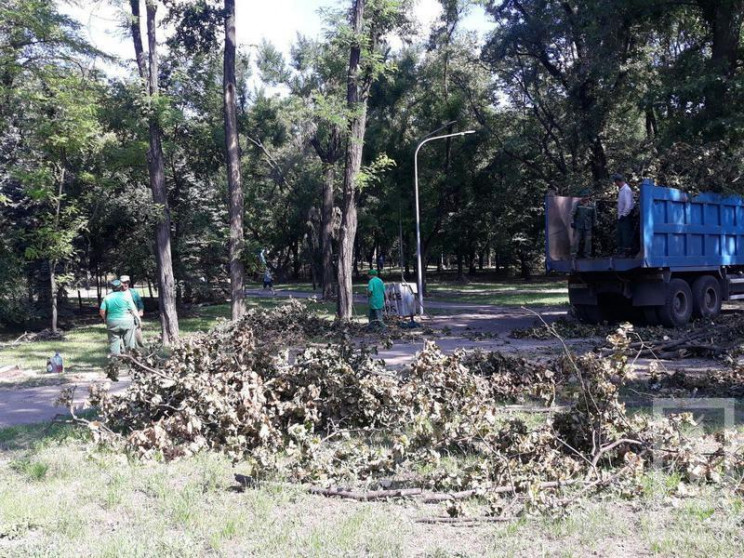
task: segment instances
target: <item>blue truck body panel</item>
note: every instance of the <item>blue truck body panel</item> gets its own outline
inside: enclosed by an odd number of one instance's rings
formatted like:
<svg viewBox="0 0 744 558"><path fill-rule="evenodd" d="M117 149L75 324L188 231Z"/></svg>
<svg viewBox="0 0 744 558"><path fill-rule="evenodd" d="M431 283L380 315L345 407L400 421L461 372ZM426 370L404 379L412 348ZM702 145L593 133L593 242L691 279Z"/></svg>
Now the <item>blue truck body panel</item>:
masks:
<svg viewBox="0 0 744 558"><path fill-rule="evenodd" d="M612 257L582 258L573 262L562 253L571 231L562 231L557 219L550 217L549 212L560 207L555 197L546 200L546 269L562 272L623 272L638 269L668 269L673 272L717 270L729 266L744 266L744 201L741 197L704 193L693 197L677 189L656 186L650 181L643 181L640 194L640 250L635 257ZM560 244L562 252L558 254L550 242ZM561 209L565 213L565 202Z"/></svg>

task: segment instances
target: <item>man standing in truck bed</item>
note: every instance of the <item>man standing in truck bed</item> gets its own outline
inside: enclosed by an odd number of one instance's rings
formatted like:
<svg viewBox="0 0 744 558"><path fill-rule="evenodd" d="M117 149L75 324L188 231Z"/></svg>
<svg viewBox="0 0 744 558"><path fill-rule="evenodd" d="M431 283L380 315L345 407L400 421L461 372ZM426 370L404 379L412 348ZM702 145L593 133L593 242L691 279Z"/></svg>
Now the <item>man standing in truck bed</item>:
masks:
<svg viewBox="0 0 744 558"><path fill-rule="evenodd" d="M596 208L594 203L591 198L591 191L588 189L584 189L579 192L580 200L573 207L571 213L571 226L574 230L571 246L571 258L579 257L588 258L592 257L592 231L596 224Z"/></svg>
<svg viewBox="0 0 744 558"><path fill-rule="evenodd" d="M631 255L633 239L633 226L631 214L635 204L632 191L621 174L614 174L612 177L614 184L619 188L617 206L617 225L616 236L617 240L616 255L627 256Z"/></svg>

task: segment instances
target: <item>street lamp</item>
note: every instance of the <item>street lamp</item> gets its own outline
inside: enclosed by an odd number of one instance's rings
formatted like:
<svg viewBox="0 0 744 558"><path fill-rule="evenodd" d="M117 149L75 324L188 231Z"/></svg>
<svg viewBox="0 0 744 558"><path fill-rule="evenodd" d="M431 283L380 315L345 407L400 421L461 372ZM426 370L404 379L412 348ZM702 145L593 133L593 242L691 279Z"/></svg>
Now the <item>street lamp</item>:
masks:
<svg viewBox="0 0 744 558"><path fill-rule="evenodd" d="M475 130L471 130L438 136L428 137L455 122L453 121L431 132L420 141L416 148L414 156L414 175L415 197L416 224L417 242L418 297L419 299L419 313L422 317L424 313L423 296L423 281L422 262L421 245L420 222L419 198L418 171L417 157L420 149L424 144L435 140L475 133Z"/></svg>

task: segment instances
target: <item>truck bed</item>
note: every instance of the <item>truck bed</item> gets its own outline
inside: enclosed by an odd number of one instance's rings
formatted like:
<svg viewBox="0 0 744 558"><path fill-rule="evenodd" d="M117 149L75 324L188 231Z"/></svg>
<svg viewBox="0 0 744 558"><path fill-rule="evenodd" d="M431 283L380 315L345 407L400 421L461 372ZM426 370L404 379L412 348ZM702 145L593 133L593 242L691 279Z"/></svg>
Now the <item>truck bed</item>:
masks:
<svg viewBox="0 0 744 558"><path fill-rule="evenodd" d="M635 257L621 257L604 255L594 258L581 258L572 262L570 255L571 238L574 233L570 226L570 210L579 198L556 196L546 196L546 269L565 273L580 272L622 272L645 268L668 269L675 271L702 271L744 265L744 203L740 197L705 193L693 197L680 190L652 185L651 181L643 181L640 196L640 250Z"/></svg>

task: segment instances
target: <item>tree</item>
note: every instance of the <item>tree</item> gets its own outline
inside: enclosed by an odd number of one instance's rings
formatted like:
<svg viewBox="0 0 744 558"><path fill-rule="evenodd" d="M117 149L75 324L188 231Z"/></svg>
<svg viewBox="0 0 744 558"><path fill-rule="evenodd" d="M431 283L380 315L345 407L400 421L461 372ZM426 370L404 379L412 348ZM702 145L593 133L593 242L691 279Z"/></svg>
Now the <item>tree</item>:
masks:
<svg viewBox="0 0 744 558"><path fill-rule="evenodd" d="M147 156L153 201L160 206L162 214L156 226L156 251L158 267L158 290L162 343L167 346L177 342L179 338L179 332L171 251L171 221L165 177L161 132L157 114L159 104L161 100L159 94L159 70L156 35L156 19L157 7L156 0L146 0L146 12L148 47L148 61L146 63L140 27L140 0L130 0L132 18L130 26L140 78L147 86L145 94L149 104L148 109L149 147Z"/></svg>
<svg viewBox="0 0 744 558"><path fill-rule="evenodd" d="M606 147L606 133L614 109L618 108L635 83L632 74L634 67L628 62L640 59L648 36L647 9L635 1L621 2L607 0L548 2L537 0L510 0L503 2L489 2L489 12L502 23L484 48L483 56L502 77L504 85L514 104L532 112L542 129L541 137L534 139L542 144L545 155L552 166L551 172L567 178L588 172L596 183L607 182L609 175Z"/></svg>
<svg viewBox="0 0 744 558"><path fill-rule="evenodd" d="M404 25L405 2L393 0L353 0L348 31L340 36L349 45L349 61L347 77L347 136L341 212L342 217L339 238L337 277L339 286L337 315L340 320L350 320L353 314L352 271L358 219L357 214L358 178L362 162L367 113L367 104L372 84L387 69L384 58L378 50L385 34Z"/></svg>
<svg viewBox="0 0 744 558"><path fill-rule="evenodd" d="M90 156L97 150L101 132L97 121L97 107L100 100L96 74L89 71L87 65L93 55L100 55L78 35L78 26L47 2L10 0L0 6L0 203L5 206L0 220L0 267L6 268L1 296L2 306L19 307L2 294L13 296L21 277L26 276L29 307L38 291L38 299L45 307L41 313L48 314L52 331L58 331L58 300L69 274L61 273L74 263L75 241L87 221L82 214L82 204L68 188L86 179ZM30 316L1 311L0 319L22 323ZM7 272L7 264L12 262L12 273Z"/></svg>
<svg viewBox="0 0 744 558"><path fill-rule="evenodd" d="M224 113L227 171L229 198L229 251L231 290L231 311L233 320L237 320L245 312L243 278L244 272L242 259L243 243L243 218L244 206L240 167L240 152L237 123L235 62L236 47L235 12L235 0L225 0L225 34L224 57Z"/></svg>
<svg viewBox="0 0 744 558"><path fill-rule="evenodd" d="M334 286L336 278L333 254L334 229L337 224L334 210L336 186L339 162L343 159L345 152L343 141L346 113L344 69L346 65L345 52L338 43L333 41L321 42L300 37L292 48L291 67L285 67L282 55L270 44L263 45L258 62L264 81L274 84L281 83L289 87L291 94L301 102L304 110L298 115L307 126L309 142L322 164L323 181L320 196L320 230L316 232L320 248L321 284L324 299L329 300L335 296Z"/></svg>
<svg viewBox="0 0 744 558"><path fill-rule="evenodd" d="M68 76L49 76L40 85L40 91L30 94L26 117L34 120L25 122L33 134L25 140L30 152L22 169L18 169L17 174L31 199L41 206L37 227L27 235L26 258L46 260L49 268L49 286L51 309L51 330L56 334L58 315L58 286L57 267L60 262L70 258L74 253L73 242L79 232L85 225L85 219L79 215L79 210L74 202L64 205L66 184L71 180L71 174L77 161L95 150L100 131L94 108L97 102L95 88L86 79L73 75Z"/></svg>

